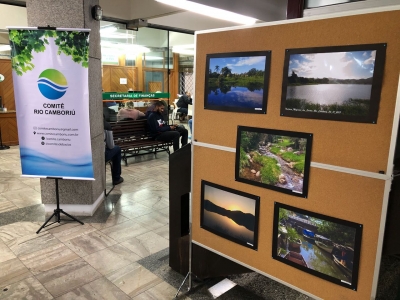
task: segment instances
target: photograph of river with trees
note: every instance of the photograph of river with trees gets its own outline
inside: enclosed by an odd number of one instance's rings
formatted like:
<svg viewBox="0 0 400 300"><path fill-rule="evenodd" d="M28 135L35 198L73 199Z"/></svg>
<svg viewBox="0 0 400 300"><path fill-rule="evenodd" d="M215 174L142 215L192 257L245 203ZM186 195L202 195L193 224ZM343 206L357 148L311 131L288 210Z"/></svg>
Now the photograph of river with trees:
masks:
<svg viewBox="0 0 400 300"><path fill-rule="evenodd" d="M249 109L255 112L265 111L266 94L264 94L265 88L267 55L253 56L235 56L227 57L223 57L209 57L207 74L206 75L206 96L205 107L211 109L216 108L228 110L232 110Z"/></svg>
<svg viewBox="0 0 400 300"><path fill-rule="evenodd" d="M273 222L278 222L275 226L277 235L276 248L276 256L313 270L337 279L350 285L353 283L355 261L360 256L355 253L357 231L356 226L348 226L341 224L340 220L336 222L329 221L323 218L317 218L311 213L301 213L295 209L286 209L278 205L278 213L279 217Z"/></svg>
<svg viewBox="0 0 400 300"><path fill-rule="evenodd" d="M303 194L303 186L304 180L307 144L307 138L292 136L287 136L253 131L241 130L240 135L240 147L238 178L253 181L259 183L284 189L289 190L296 193Z"/></svg>
<svg viewBox="0 0 400 300"><path fill-rule="evenodd" d="M375 67L376 50L365 50L361 51L340 52L289 54L288 61L286 84L286 97L282 100L286 102L284 106L286 111L293 111L324 114L332 114L348 116L368 116L370 112L371 91L372 87Z"/></svg>

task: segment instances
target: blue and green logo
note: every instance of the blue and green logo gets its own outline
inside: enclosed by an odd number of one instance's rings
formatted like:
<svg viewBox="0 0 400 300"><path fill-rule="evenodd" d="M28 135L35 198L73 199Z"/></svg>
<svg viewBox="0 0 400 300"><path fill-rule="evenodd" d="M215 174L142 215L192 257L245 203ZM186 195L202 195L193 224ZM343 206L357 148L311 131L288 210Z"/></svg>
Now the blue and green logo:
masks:
<svg viewBox="0 0 400 300"><path fill-rule="evenodd" d="M43 96L51 100L56 100L60 98L65 94L68 87L67 85L67 81L64 75L60 71L53 69L45 69L39 76L38 83L38 87Z"/></svg>

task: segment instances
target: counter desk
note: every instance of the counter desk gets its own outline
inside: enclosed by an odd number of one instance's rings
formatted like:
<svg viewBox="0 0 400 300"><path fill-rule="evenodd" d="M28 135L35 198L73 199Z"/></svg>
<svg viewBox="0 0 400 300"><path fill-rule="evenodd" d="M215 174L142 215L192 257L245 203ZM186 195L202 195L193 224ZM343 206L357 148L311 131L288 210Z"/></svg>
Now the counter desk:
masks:
<svg viewBox="0 0 400 300"><path fill-rule="evenodd" d="M17 122L16 117L16 111L11 111L3 112L5 111L0 111L0 126L2 141L3 145L9 145L7 146L15 145L19 145L18 138Z"/></svg>

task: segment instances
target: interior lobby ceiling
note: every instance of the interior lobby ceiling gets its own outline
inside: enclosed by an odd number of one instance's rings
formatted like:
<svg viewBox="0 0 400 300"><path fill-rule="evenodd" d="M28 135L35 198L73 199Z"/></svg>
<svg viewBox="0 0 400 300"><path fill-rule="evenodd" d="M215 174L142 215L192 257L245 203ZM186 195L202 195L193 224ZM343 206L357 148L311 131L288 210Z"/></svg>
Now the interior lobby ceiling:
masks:
<svg viewBox="0 0 400 300"><path fill-rule="evenodd" d="M179 28L193 31L227 27L240 25L234 22L220 20L178 9L178 8L163 4L153 0L100 0L99 3L103 10L103 16L118 20L125 21L137 19L145 19L149 23L157 25ZM266 22L286 19L286 14L287 0L217 0L191 0L194 2L242 14L258 19L258 22ZM26 0L0 0L0 3L22 6L26 5Z"/></svg>

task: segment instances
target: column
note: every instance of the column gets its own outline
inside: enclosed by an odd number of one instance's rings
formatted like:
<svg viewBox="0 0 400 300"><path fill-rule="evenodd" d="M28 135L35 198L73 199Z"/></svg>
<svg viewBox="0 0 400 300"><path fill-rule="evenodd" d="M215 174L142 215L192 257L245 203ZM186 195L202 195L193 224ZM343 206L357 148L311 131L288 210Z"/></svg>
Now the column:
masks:
<svg viewBox="0 0 400 300"><path fill-rule="evenodd" d="M87 28L91 29L90 35L89 52L89 104L91 141L94 173L95 177L95 181L76 180L59 180L60 205L67 212L76 215L92 215L100 204L104 198L104 189L105 181L103 124L101 86L102 81L101 74L100 26L100 22L93 19L91 15L91 7L99 4L99 0L42 0L38 1L32 0L26 0L28 26L37 27L41 27L48 26L62 28ZM45 204L46 211L52 211L55 207L55 180L51 179L41 179L41 189L42 203Z"/></svg>

